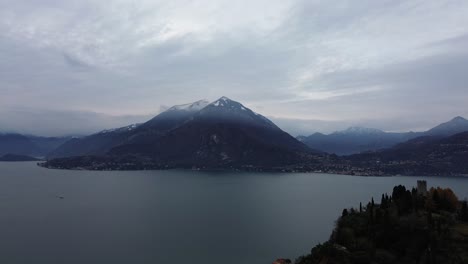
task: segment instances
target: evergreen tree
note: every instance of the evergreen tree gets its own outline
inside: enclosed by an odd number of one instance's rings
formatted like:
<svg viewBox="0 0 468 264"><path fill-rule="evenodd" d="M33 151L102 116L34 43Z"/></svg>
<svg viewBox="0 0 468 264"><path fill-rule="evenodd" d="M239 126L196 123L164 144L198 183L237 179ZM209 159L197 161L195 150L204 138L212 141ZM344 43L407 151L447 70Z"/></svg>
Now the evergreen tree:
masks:
<svg viewBox="0 0 468 264"><path fill-rule="evenodd" d="M439 194L437 189L434 189L432 195L432 199L436 205L438 204L440 199Z"/></svg>
<svg viewBox="0 0 468 264"><path fill-rule="evenodd" d="M345 217L349 214L347 209L343 209L342 213L342 217Z"/></svg>
<svg viewBox="0 0 468 264"><path fill-rule="evenodd" d="M460 212L460 219L463 221L468 222L468 204L466 200L462 202L462 204Z"/></svg>

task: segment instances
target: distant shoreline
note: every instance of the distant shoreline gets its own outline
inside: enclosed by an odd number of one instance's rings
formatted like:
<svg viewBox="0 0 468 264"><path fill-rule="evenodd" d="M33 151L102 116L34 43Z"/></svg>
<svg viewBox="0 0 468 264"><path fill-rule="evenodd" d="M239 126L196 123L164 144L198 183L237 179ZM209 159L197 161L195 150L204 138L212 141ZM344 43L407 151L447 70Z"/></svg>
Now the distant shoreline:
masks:
<svg viewBox="0 0 468 264"><path fill-rule="evenodd" d="M198 168L178 167L162 166L158 168L123 169L115 169L111 168L99 169L92 169L84 167L62 167L46 166L47 162L38 162L36 166L42 167L47 169L62 170L85 171L107 171L105 172L114 171L152 171L175 170L191 171L212 172L239 172L262 173L308 173L319 174L338 175L342 175L364 177L400 177L398 176L407 177L433 177L468 178L468 175L446 174L422 174L416 175L394 174L383 174L379 175L367 173L365 174L345 173L315 170L305 170L302 168L284 167L286 168L265 168L255 167L233 168Z"/></svg>

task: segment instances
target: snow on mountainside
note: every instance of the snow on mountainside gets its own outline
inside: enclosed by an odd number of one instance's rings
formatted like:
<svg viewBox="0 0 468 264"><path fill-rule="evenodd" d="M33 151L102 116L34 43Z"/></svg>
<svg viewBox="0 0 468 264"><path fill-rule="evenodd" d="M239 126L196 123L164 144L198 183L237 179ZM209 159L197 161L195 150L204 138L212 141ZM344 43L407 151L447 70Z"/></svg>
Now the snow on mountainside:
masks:
<svg viewBox="0 0 468 264"><path fill-rule="evenodd" d="M210 103L206 100L200 100L193 103L184 104L180 105L176 105L166 110L166 112L171 111L186 111L195 112L200 110L207 106Z"/></svg>
<svg viewBox="0 0 468 264"><path fill-rule="evenodd" d="M261 114L256 113L250 109L246 107L240 103L224 96L211 103L197 113L193 118L206 119L218 119L226 121L238 122L249 123L251 124L267 126L272 128L279 129L275 124Z"/></svg>
<svg viewBox="0 0 468 264"><path fill-rule="evenodd" d="M241 110L246 111L246 108L242 105L224 96L222 97L211 104L217 107L228 107L232 109L236 109L236 108Z"/></svg>
<svg viewBox="0 0 468 264"><path fill-rule="evenodd" d="M128 126L117 128L103 130L97 133L98 134L115 133L120 133L127 132L131 131L135 129L142 124L133 124Z"/></svg>
<svg viewBox="0 0 468 264"><path fill-rule="evenodd" d="M195 102L186 104L178 105L171 107L140 126L136 130L136 136L145 136L149 133L153 134L155 132L159 134L174 128L178 126L189 119L195 114L206 107L210 103L205 100L200 100Z"/></svg>

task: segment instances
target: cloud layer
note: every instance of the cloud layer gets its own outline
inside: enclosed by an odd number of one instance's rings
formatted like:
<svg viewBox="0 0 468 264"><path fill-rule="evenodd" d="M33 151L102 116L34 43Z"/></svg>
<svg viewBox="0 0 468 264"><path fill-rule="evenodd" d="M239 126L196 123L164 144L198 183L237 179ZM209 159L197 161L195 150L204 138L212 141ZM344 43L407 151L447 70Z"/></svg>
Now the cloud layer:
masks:
<svg viewBox="0 0 468 264"><path fill-rule="evenodd" d="M134 1L114 0L104 1L9 0L0 2L0 131L4 128L45 134L76 133L74 124L93 123L88 132L113 124L120 124L132 115L134 122L158 113L161 106L184 103L204 98L213 99L224 95L240 101L257 111L280 120L285 120L289 131L328 131L339 127L329 124L362 124L388 130L423 129L457 115L467 115L468 51L468 2L455 0L407 1L338 0L333 2L317 0L281 0L229 1L225 0L183 1ZM36 119L49 113L63 113L61 118L49 119L43 127ZM125 116L118 122L106 122L117 116ZM292 120L306 120L294 127ZM86 118L72 118L86 112ZM28 109L19 115L17 109ZM27 122L36 124L28 129Z"/></svg>

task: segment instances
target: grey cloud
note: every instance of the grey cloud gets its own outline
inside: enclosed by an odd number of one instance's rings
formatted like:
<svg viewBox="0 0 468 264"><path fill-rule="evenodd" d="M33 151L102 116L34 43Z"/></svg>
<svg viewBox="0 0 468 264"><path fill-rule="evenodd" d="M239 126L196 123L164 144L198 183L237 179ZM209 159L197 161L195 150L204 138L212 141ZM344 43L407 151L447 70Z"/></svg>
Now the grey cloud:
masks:
<svg viewBox="0 0 468 264"><path fill-rule="evenodd" d="M380 87L381 89L360 94L354 94L331 97L327 99L315 100L300 100L285 104L284 108L294 107L298 114L310 109L302 118L309 116L333 118L338 117L344 120L352 120L355 125L361 125L379 128L384 130L393 131L413 130L418 131L429 128L458 115L468 116L468 110L466 106L468 99L467 89L468 77L466 70L468 66L468 53L463 54L457 53L455 54L450 53L427 57L408 62L389 65L383 68L366 70L355 70L339 72L323 75L312 84L323 86L326 89L337 92L344 90L353 90L368 87Z"/></svg>
<svg viewBox="0 0 468 264"><path fill-rule="evenodd" d="M71 67L76 69L77 70L86 70L90 68L90 66L83 62L79 60L68 54L64 53L63 56L65 62Z"/></svg>
<svg viewBox="0 0 468 264"><path fill-rule="evenodd" d="M131 124L144 122L150 119L153 115L148 115L134 116L130 115L126 116L113 116L94 112L76 111L60 111L40 109L16 108L14 109L0 109L0 131L9 132L17 132L26 134L30 134L46 136L61 136L65 135L80 136L98 132L105 129L125 126Z"/></svg>
<svg viewBox="0 0 468 264"><path fill-rule="evenodd" d="M67 115L77 124L93 123L85 131L97 130L99 122L108 126L122 124L94 115L78 119L74 113L93 112L108 116L150 116L166 106L184 103L204 98L211 100L224 95L240 101L264 115L272 116L291 133L324 132L343 128L339 124L360 124L388 130L421 129L456 115L466 115L466 70L468 58L465 48L468 34L467 4L456 0L432 1L360 1L340 0L335 2L314 0L268 1L262 0L248 1L206 1L203 5L181 1L50 1L21 0L0 2L0 102L3 122L25 130L28 122L39 117L33 112L42 113L45 109L64 113L60 117L54 114L55 122L50 118L42 128L39 121L32 130L57 134ZM11 120L17 117L14 110L21 107L29 109L18 118L22 123Z"/></svg>

